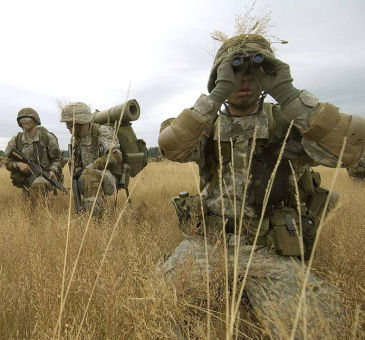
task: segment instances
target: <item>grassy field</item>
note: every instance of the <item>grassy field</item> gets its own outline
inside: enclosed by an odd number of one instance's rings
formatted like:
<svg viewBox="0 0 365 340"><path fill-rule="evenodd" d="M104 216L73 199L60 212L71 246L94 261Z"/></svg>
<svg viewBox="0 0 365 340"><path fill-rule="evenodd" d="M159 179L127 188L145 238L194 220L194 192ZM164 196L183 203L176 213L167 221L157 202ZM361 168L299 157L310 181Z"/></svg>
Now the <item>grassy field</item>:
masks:
<svg viewBox="0 0 365 340"><path fill-rule="evenodd" d="M0 203L2 211L0 221L0 339L17 339L24 338L45 339L54 337L75 338L78 332L83 339L149 339L176 338L178 333L184 333L187 338L202 339L206 338L207 315L204 310L204 282L192 289L183 285L175 286L156 273L158 262L182 240L173 208L169 200L180 191L198 192L193 176L197 171L195 167L189 164L182 165L169 162L149 164L131 185L136 184L132 196L132 203L127 205L120 223L116 225L117 218L125 202L125 192L119 192L117 209L113 210L113 199L107 202L106 212L101 219L91 221L69 290L62 315L60 332L55 329L60 311L62 280L68 285L87 222L87 216L77 217L73 216L68 230L68 196L60 195L50 198L47 204L31 202L23 198L20 191L12 187L7 170L0 169L1 192ZM329 222L325 225L315 259L314 266L318 275L339 287L343 292L346 301L347 329L342 338L364 338L364 314L365 235L364 231L365 211L365 183L355 182L348 177L345 171L341 169L335 190L340 193L341 206L333 213ZM211 288L211 338L225 338L225 305L224 296L221 292L222 277L212 277ZM239 330L242 338L259 338L264 336L260 327L249 307L244 305ZM325 184L329 185L333 171L320 168ZM66 239L69 229L69 237L65 277L63 276ZM80 325L86 310L85 319L80 329ZM111 237L110 247L106 250ZM254 324L247 327L247 322Z"/></svg>

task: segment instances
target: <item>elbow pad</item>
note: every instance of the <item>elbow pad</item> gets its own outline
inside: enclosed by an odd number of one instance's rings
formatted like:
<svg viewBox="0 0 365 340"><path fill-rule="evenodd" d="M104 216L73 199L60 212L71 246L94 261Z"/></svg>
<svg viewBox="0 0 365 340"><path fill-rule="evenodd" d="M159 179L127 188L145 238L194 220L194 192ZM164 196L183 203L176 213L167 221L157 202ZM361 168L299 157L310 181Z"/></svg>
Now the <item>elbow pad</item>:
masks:
<svg viewBox="0 0 365 340"><path fill-rule="evenodd" d="M344 137L348 138L342 160L343 166L348 167L357 162L363 154L365 146L365 119L360 117L348 115L340 112L338 108L328 103L324 103L319 106L309 121L309 128L303 135L304 137L314 141L321 145L336 156L339 156L342 148Z"/></svg>
<svg viewBox="0 0 365 340"><path fill-rule="evenodd" d="M182 161L189 155L191 151L197 144L203 131L207 128L207 124L203 122L193 113L191 109L185 109L177 118L168 120L162 123L159 138L158 140L159 146L162 152L168 159L176 161Z"/></svg>
<svg viewBox="0 0 365 340"><path fill-rule="evenodd" d="M294 120L294 124L299 130L305 139L315 142L337 157L340 155L345 136L347 139L347 144L342 159L342 166L348 167L357 162L364 151L365 145L365 119L360 117L348 115L340 112L338 108L331 104L327 103L319 103L318 99L306 90L303 90L300 96L294 100L286 107L281 110L288 121Z"/></svg>

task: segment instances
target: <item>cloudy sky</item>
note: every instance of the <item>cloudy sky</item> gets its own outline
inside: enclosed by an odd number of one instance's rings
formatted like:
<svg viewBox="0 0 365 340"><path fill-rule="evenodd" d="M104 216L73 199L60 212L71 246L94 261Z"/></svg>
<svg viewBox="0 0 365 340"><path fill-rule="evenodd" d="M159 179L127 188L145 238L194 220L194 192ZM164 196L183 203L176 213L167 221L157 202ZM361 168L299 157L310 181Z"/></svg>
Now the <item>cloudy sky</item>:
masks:
<svg viewBox="0 0 365 340"><path fill-rule="evenodd" d="M178 114L186 107L190 107L201 93L206 93L206 84L213 58L213 52L220 46L209 37L214 30L221 30L232 36L234 32L234 20L236 15L245 12L245 7L253 1L229 0L136 0L132 1L54 0L13 0L0 2L0 149L4 148L7 142L19 129L16 123L17 112L23 107L32 107L39 112L43 124L58 136L61 148L66 149L69 136L64 124L59 123L59 114L56 99L87 102L93 109L103 110L125 101L130 82L131 86L129 97L137 99L141 107L141 117L133 126L138 136L145 139L149 146L156 146L159 126L164 119ZM257 0L255 8L258 15L264 9L272 11L272 22L277 25L270 32L277 37L290 41L288 45L277 45L277 56L289 63L296 87L308 89L323 101L329 101L349 113L365 115L362 100L365 83L365 49L364 45L365 19L365 1L359 0Z"/></svg>

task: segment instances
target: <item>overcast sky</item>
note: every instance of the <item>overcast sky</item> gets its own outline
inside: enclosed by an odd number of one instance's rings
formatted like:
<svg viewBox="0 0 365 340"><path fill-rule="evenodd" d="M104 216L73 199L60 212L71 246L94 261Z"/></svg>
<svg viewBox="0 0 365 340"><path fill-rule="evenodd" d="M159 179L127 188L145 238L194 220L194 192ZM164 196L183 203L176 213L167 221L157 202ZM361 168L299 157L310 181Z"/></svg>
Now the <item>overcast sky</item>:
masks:
<svg viewBox="0 0 365 340"><path fill-rule="evenodd" d="M19 131L16 121L17 112L23 107L33 107L40 114L43 125L57 135L62 149L66 148L69 136L64 124L59 123L59 114L56 99L87 102L93 109L104 110L125 101L130 81L131 91L129 97L137 99L141 107L141 118L133 124L138 137L144 138L149 146L156 146L159 126L164 119L178 114L186 107L191 107L201 93L206 93L206 84L213 59L212 52L220 46L209 35L215 30L221 30L232 36L234 32L234 19L253 1L227 0L136 0L132 1L32 0L0 1L0 113L0 149L4 148L8 140ZM365 114L362 103L365 86L365 50L364 43L365 21L365 0L270 0L256 0L256 14L267 6L272 12L272 22L277 25L270 32L277 37L290 41L288 45L275 45L278 57L290 64L295 87L308 89L323 101L328 101L339 107L345 112L361 115Z"/></svg>

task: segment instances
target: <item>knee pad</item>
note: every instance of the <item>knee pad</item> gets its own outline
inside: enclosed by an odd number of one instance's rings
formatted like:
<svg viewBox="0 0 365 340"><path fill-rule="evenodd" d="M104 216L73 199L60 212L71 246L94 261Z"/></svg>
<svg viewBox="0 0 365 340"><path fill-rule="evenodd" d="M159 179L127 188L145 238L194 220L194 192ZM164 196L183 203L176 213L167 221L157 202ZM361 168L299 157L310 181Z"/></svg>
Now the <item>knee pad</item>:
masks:
<svg viewBox="0 0 365 340"><path fill-rule="evenodd" d="M116 191L117 185L117 181L115 177L109 172L111 171L106 171L103 181L103 191L105 194L110 196L111 195Z"/></svg>
<svg viewBox="0 0 365 340"><path fill-rule="evenodd" d="M94 203L94 201L96 201L92 215L92 216L97 217L101 216L102 210L101 204L101 200L95 197L86 197L88 198L84 198L82 204L84 209L89 212L91 211Z"/></svg>

